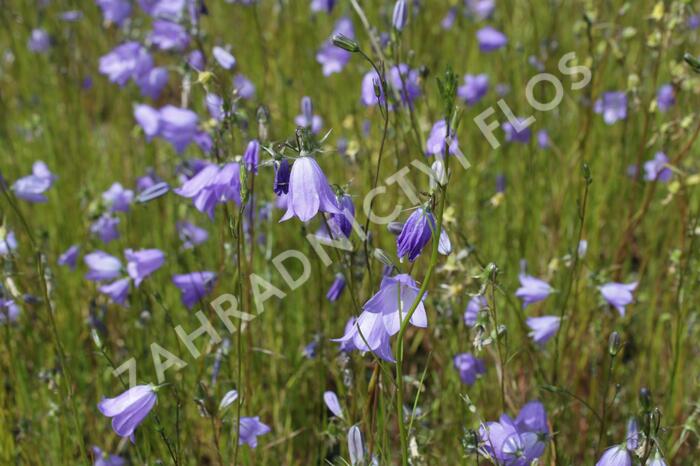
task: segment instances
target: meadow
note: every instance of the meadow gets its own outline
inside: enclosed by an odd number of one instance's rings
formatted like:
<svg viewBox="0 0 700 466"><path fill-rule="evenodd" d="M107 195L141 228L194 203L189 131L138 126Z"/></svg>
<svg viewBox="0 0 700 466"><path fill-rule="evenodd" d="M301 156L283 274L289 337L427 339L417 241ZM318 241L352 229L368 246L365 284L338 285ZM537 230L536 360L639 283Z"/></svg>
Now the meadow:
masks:
<svg viewBox="0 0 700 466"><path fill-rule="evenodd" d="M700 242L700 113L700 7L690 0L5 0L0 9L0 313L0 465L504 465L700 465Z"/></svg>

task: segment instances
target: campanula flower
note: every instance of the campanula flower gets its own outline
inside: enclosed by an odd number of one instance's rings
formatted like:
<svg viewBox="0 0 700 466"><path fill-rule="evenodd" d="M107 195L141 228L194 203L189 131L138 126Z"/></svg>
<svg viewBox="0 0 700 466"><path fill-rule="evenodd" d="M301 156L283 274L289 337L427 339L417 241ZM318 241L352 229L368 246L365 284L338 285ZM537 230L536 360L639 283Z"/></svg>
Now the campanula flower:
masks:
<svg viewBox="0 0 700 466"><path fill-rule="evenodd" d="M632 459L628 451L624 447L623 445L616 445L606 450L596 464L596 466L632 466Z"/></svg>
<svg viewBox="0 0 700 466"><path fill-rule="evenodd" d="M528 335L539 345L544 345L551 337L555 335L559 328L560 324L560 318L557 316L543 316L541 317L529 317L526 321L527 325L531 330Z"/></svg>
<svg viewBox="0 0 700 466"><path fill-rule="evenodd" d="M177 153L182 153L187 146L194 141L198 131L198 115L189 109L175 107L171 105L167 105L159 110L159 118L158 135L170 143Z"/></svg>
<svg viewBox="0 0 700 466"><path fill-rule="evenodd" d="M287 202L287 211L279 222L285 221L296 215L303 223L311 220L319 211L334 214L340 214L341 212L337 205L336 197L328 183L326 177L315 159L309 156L302 156L295 161L291 169Z"/></svg>
<svg viewBox="0 0 700 466"><path fill-rule="evenodd" d="M346 194L342 194L338 199L338 206L342 213L338 214L331 214L328 220L328 225L334 238L338 238L342 235L349 239L353 228L353 222L355 214L355 209L351 197Z"/></svg>
<svg viewBox="0 0 700 466"><path fill-rule="evenodd" d="M97 288L102 293L110 297L112 301L120 305L124 305L128 296L129 289L130 285L130 278L122 278L109 284L104 284Z"/></svg>
<svg viewBox="0 0 700 466"><path fill-rule="evenodd" d="M484 295L478 295L471 298L468 303L465 310L463 318L465 323L468 327L474 327L477 321L479 312L483 309L488 309L488 302Z"/></svg>
<svg viewBox="0 0 700 466"><path fill-rule="evenodd" d="M126 249L124 253L127 263L127 271L129 275L134 281L137 288L143 280L161 267L165 261L165 254L161 251L157 249L143 249L135 251L131 249Z"/></svg>
<svg viewBox="0 0 700 466"><path fill-rule="evenodd" d="M323 121L321 117L313 113L313 105L310 97L306 96L301 99L301 114L296 116L295 123L299 126L311 129L312 134L316 134L320 132L323 126Z"/></svg>
<svg viewBox="0 0 700 466"><path fill-rule="evenodd" d="M99 72L107 76L110 81L115 83L123 87L129 80L145 74L153 68L153 59L144 46L137 42L131 41L119 45L110 52L99 59Z"/></svg>
<svg viewBox="0 0 700 466"><path fill-rule="evenodd" d="M140 7L149 15L154 18L167 19L173 21L177 21L182 18L186 0L138 0Z"/></svg>
<svg viewBox="0 0 700 466"><path fill-rule="evenodd" d="M243 156L243 161L247 171L257 174L258 168L260 153L260 145L257 139L253 139L248 143L247 147Z"/></svg>
<svg viewBox="0 0 700 466"><path fill-rule="evenodd" d="M105 213L90 225L90 232L99 237L102 242L108 243L119 238L118 226L120 222L119 218L113 216L109 213Z"/></svg>
<svg viewBox="0 0 700 466"><path fill-rule="evenodd" d="M542 149L547 149L550 145L550 141L549 136L546 130L542 129L537 132L537 142L538 146Z"/></svg>
<svg viewBox="0 0 700 466"><path fill-rule="evenodd" d="M176 287L180 290L182 303L189 309L211 292L216 280L216 274L208 271L196 272L185 274L173 275L172 280Z"/></svg>
<svg viewBox="0 0 700 466"><path fill-rule="evenodd" d="M505 133L505 140L508 142L517 142L526 144L530 141L532 134L531 128L529 126L525 126L525 118L517 118L517 124L513 124L510 122L503 122L502 127Z"/></svg>
<svg viewBox="0 0 700 466"><path fill-rule="evenodd" d="M654 181L667 182L671 180L673 173L671 169L667 166L669 162L668 158L664 152L657 152L653 159L649 160L644 163L644 168L645 172L644 179L648 181Z"/></svg>
<svg viewBox="0 0 700 466"><path fill-rule="evenodd" d="M312 0L310 5L311 11L315 13L320 12L331 13L334 6L337 0Z"/></svg>
<svg viewBox="0 0 700 466"><path fill-rule="evenodd" d="M515 421L506 414L502 414L498 422L487 422L481 425L479 432L481 439L484 443L484 449L489 456L500 464L511 466L528 466L536 459L542 456L545 450L548 433L546 414L541 403L537 401L533 401L524 405Z"/></svg>
<svg viewBox="0 0 700 466"><path fill-rule="evenodd" d="M594 105L594 109L595 113L603 115L604 122L608 125L613 125L616 121L626 119L627 115L627 97L625 91L617 91L615 92L607 92L603 93L602 97L597 100Z"/></svg>
<svg viewBox="0 0 700 466"><path fill-rule="evenodd" d="M215 46L212 51L214 57L219 65L223 68L229 70L234 67L236 63L236 59L230 52L223 48L218 46Z"/></svg>
<svg viewBox="0 0 700 466"><path fill-rule="evenodd" d="M426 153L429 155L443 155L447 144L447 124L444 119L438 121L433 125L429 136L426 142ZM458 144L457 137L454 133L452 136L452 142L449 148L449 154L455 154L458 150Z"/></svg>
<svg viewBox="0 0 700 466"><path fill-rule="evenodd" d="M127 0L95 0L102 13L104 21L108 23L113 23L120 27L131 14L131 3Z"/></svg>
<svg viewBox="0 0 700 466"><path fill-rule="evenodd" d="M84 255L84 261L89 270L85 277L87 280L96 281L101 281L114 279L118 277L122 270L121 262L117 258L97 249L97 251Z"/></svg>
<svg viewBox="0 0 700 466"><path fill-rule="evenodd" d="M28 42L28 46L29 50L35 53L41 53L45 52L50 48L51 44L51 40L47 32L42 29L38 28L32 30Z"/></svg>
<svg viewBox="0 0 700 466"><path fill-rule="evenodd" d="M609 304L617 309L621 316L625 316L625 307L634 301L633 291L637 288L639 282L633 282L628 284L613 282L609 282L609 283L602 285L599 289L603 297Z"/></svg>
<svg viewBox="0 0 700 466"><path fill-rule="evenodd" d="M186 221L181 221L176 223L176 228L180 239L183 243L183 250L191 249L207 240L208 238L208 231Z"/></svg>
<svg viewBox="0 0 700 466"><path fill-rule="evenodd" d="M152 30L147 39L155 46L161 50L168 51L183 51L189 44L190 39L188 34L184 27L177 23L163 20L155 20L152 25Z"/></svg>
<svg viewBox="0 0 700 466"><path fill-rule="evenodd" d="M184 183L180 188L175 189L175 193L184 197L191 198L195 206L200 212L207 213L212 220L214 217L214 208L219 203L232 200L240 204L240 167L238 163L233 162L227 164L220 168L213 164L208 164L195 175Z"/></svg>
<svg viewBox="0 0 700 466"><path fill-rule="evenodd" d="M160 113L151 106L143 104L138 104L134 106L134 117L146 136L147 141L149 141L158 134L160 127Z"/></svg>
<svg viewBox="0 0 700 466"><path fill-rule="evenodd" d="M454 368L458 371L460 379L465 385L473 385L479 376L485 373L485 367L482 361L469 353L461 353L454 356L453 360Z"/></svg>
<svg viewBox="0 0 700 466"><path fill-rule="evenodd" d="M18 319L21 311L18 305L11 299L5 299L0 296L0 324L11 323L15 323Z"/></svg>
<svg viewBox="0 0 700 466"><path fill-rule="evenodd" d="M93 466L127 466L127 461L123 458L116 455L111 455L107 453L102 451L99 447L93 445L92 450L94 457L94 462Z"/></svg>
<svg viewBox="0 0 700 466"><path fill-rule="evenodd" d="M334 45L330 38L324 42L316 55L317 62L322 65L322 72L324 76L329 76L335 73L341 72L350 60L352 53ZM351 20L346 17L342 17L335 24L331 37L340 34L350 39L354 39L355 35L354 28Z"/></svg>
<svg viewBox="0 0 700 466"><path fill-rule="evenodd" d="M76 244L69 247L64 253L60 255L57 261L58 265L64 266L68 266L71 270L75 269L80 249L79 245Z"/></svg>
<svg viewBox="0 0 700 466"><path fill-rule="evenodd" d="M412 262L416 260L432 237L432 231L437 228L433 214L429 210L424 207L420 207L411 214L404 225L397 239L397 256L401 259L408 255L408 261Z"/></svg>
<svg viewBox="0 0 700 466"><path fill-rule="evenodd" d="M120 395L114 398L104 398L98 405L99 409L104 416L112 418L112 428L120 437L129 437L134 444L135 442L134 431L149 413L154 406L157 399L155 387L151 385L138 385L126 391Z"/></svg>
<svg viewBox="0 0 700 466"><path fill-rule="evenodd" d="M340 338L332 340L341 343L341 351L348 351L357 350L365 352L371 351L383 360L390 362L395 362L392 353L390 341L390 336L384 324L383 315L379 313L371 312L366 310L355 320L352 323L348 322L345 329L344 335Z"/></svg>
<svg viewBox="0 0 700 466"><path fill-rule="evenodd" d="M628 420L627 427L626 448L631 451L633 451L637 449L639 445L639 431L638 424L636 418L632 417Z"/></svg>
<svg viewBox="0 0 700 466"><path fill-rule="evenodd" d="M657 106L661 112L665 112L669 110L676 102L675 93L674 87L670 84L665 84L660 86L657 92Z"/></svg>
<svg viewBox="0 0 700 466"><path fill-rule="evenodd" d="M120 183L116 182L115 181L109 189L102 194L102 198L109 207L112 212L120 211L123 212L128 212L130 205L133 201L134 196L134 192L131 190L124 189Z"/></svg>
<svg viewBox="0 0 700 466"><path fill-rule="evenodd" d="M336 274L335 279L327 293L326 297L330 302L334 302L338 300L345 288L346 282L344 276L341 274Z"/></svg>
<svg viewBox="0 0 700 466"><path fill-rule="evenodd" d="M499 49L503 47L507 44L508 40L506 35L491 26L485 26L477 31L476 35L479 45L479 49L483 52L491 52Z"/></svg>
<svg viewBox="0 0 700 466"><path fill-rule="evenodd" d="M465 4L467 8L468 13L472 16L479 20L483 20L488 18L492 15L495 8L495 0L466 0Z"/></svg>
<svg viewBox="0 0 700 466"><path fill-rule="evenodd" d="M406 4L406 0L397 0L394 7L392 18L392 24L395 30L399 32L402 32L407 22L408 18L408 13Z"/></svg>
<svg viewBox="0 0 700 466"><path fill-rule="evenodd" d="M421 95L421 90L419 82L419 74L417 70L413 70L406 64L402 64L391 67L387 75L388 86L390 87L390 92L395 92L401 103L408 106L412 105L413 101ZM383 104L385 97L385 93L374 70L370 70L363 78L361 88L361 101L366 106L372 106L377 105L379 101ZM375 93L375 84L379 91L379 100Z"/></svg>
<svg viewBox="0 0 700 466"><path fill-rule="evenodd" d="M9 254L17 249L18 245L14 231L8 231L0 228L0 257L4 257L9 255Z"/></svg>
<svg viewBox="0 0 700 466"><path fill-rule="evenodd" d="M335 341L340 341L340 346L339 349L343 352L349 352L357 349L354 344L352 338L343 341L337 340L332 340ZM354 329L356 320L355 317L350 317L346 323L343 334L346 335L350 333Z"/></svg>
<svg viewBox="0 0 700 466"><path fill-rule="evenodd" d="M554 290L548 283L541 279L522 273L519 276L520 283L521 287L516 290L515 296L523 300L523 307L546 299Z"/></svg>
<svg viewBox="0 0 700 466"><path fill-rule="evenodd" d="M44 193L52 186L56 178L50 171L45 163L41 161L38 161L33 164L32 170L32 174L18 179L11 187L17 197L30 202L46 202L47 198Z"/></svg>
<svg viewBox="0 0 700 466"><path fill-rule="evenodd" d="M457 89L457 96L469 106L471 106L477 103L487 94L489 87L488 75L484 74L473 75L467 74L464 78L464 84Z"/></svg>
<svg viewBox="0 0 700 466"><path fill-rule="evenodd" d="M134 80L140 90L142 96L148 97L154 100L158 98L168 82L168 70L164 67L155 67L138 76L134 77Z"/></svg>
<svg viewBox="0 0 700 466"><path fill-rule="evenodd" d="M247 100L251 100L255 97L256 89L254 84L244 75L239 73L234 76L233 80L233 84L234 90L237 95L243 99Z"/></svg>
<svg viewBox="0 0 700 466"><path fill-rule="evenodd" d="M338 398L335 392L331 391L325 391L323 395L324 402L330 411L337 417L342 418L343 416L342 409L339 402Z"/></svg>
<svg viewBox="0 0 700 466"><path fill-rule="evenodd" d="M353 425L348 431L348 448L350 459L350 465L353 466L364 464L364 454L365 454L363 441L361 432L357 425Z"/></svg>
<svg viewBox="0 0 700 466"><path fill-rule="evenodd" d="M381 315L386 332L391 336L398 332L402 322L419 294L419 289L413 279L407 274L400 274L393 277L383 277L379 291L364 304L363 310ZM418 304L410 320L411 324L418 327L426 328L428 325L426 312L423 302L425 294Z"/></svg>
<svg viewBox="0 0 700 466"><path fill-rule="evenodd" d="M258 416L254 417L240 417L238 445L248 444L252 449L257 447L257 437L266 434L270 432L270 427L260 421Z"/></svg>

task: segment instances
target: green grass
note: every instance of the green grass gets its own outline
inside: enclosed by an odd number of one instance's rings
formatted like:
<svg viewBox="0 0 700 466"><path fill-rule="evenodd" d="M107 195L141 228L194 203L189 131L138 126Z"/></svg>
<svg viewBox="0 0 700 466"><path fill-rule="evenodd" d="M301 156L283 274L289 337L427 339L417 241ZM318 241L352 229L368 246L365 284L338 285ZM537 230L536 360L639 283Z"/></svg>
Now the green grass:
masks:
<svg viewBox="0 0 700 466"><path fill-rule="evenodd" d="M508 1L498 2L491 24L508 34L509 46L492 54L480 53L474 36L479 25L460 17L451 32L440 29L449 2L425 2L402 36L401 56L413 66L427 68L414 114L423 141L443 112L436 79L450 65L457 75L487 73L492 87L483 102L463 110L457 137L472 166L467 171L453 163L444 219L454 250L449 258L440 257L427 290L428 330L408 329L404 342L404 404L421 408L408 437L415 464L476 464L461 445L467 431L505 411L512 415L531 398L544 401L554 435L541 464L593 464L603 449L624 440L626 419L642 412L638 392L645 386L662 414L657 440L670 465L696 465L698 442L698 247L698 78L682 61L683 52L697 53L698 32L686 29L691 3L666 1L662 20L650 19L655 2L596 1ZM59 176L44 205L17 201L37 245L34 251L20 218L3 195L0 207L2 225L16 232L20 246L15 257L1 259L3 288L37 296L38 302L24 303L18 324L1 326L0 464L82 464L80 444L127 456L133 464L173 463L162 436L169 438L179 464L251 464L344 464L348 460L346 429L357 423L382 464L401 464L393 364L380 368L370 355L340 355L334 342L355 310L349 290L333 305L324 296L334 277L352 259L355 299L361 306L378 287L382 263L370 258L374 281L367 277L362 243L354 236L354 252L324 268L305 238L307 231L297 219L279 225L280 210L257 228L267 236L263 246L243 242L244 260L233 258L239 245L220 206L213 223L174 193L119 214L121 238L105 246L88 231L99 209L100 194L116 180L129 187L150 167L174 186L179 183L173 172L181 160L164 140L147 143L132 117L132 104L145 101L132 83L121 89L97 73L97 60L125 37L113 27L105 29L94 2L55 1L43 9L28 1L8 0L0 12L0 170L8 184L29 173L34 160L43 160ZM349 1L340 1L332 15L310 17L308 1L280 0L249 7L211 0L202 23L204 49L229 43L242 71L257 85L256 100L240 103L241 120L222 139L220 156L227 161L242 153L249 138L258 136L256 110L261 103L270 108L269 142L293 138L301 95L309 95L331 134L318 160L331 182L348 188L364 226L361 200L372 187L382 134L382 114L359 104L360 80L369 67L357 53L343 72L324 79L314 55L341 15L352 17L360 46L374 58L368 37ZM211 370L219 345L198 344L204 356L193 361L172 328L196 329L196 317L181 304L170 275L194 270L214 270L220 275L212 296L236 294L245 310L252 312L247 273L256 273L289 294L283 299L272 298L243 334L234 335L216 384L211 385ZM154 341L188 361L186 369L167 371L156 409L136 431L136 446L120 439L97 409L97 401L124 391L92 339L88 318L102 314L104 351L118 365L135 356L139 383L156 382L149 346ZM80 243L83 254L98 248L120 257L124 248L160 248L168 254L166 264L131 295L128 308L111 304L84 276L82 260L76 272L56 265L57 256L73 243ZM456 352L473 352L474 333L462 323L463 307L480 286L485 266L492 263L499 267L495 282L486 280L488 301L507 331L495 342L480 352L488 371L472 388L462 385L451 361ZM507 83L511 90L504 98L516 115L537 117L534 130L547 129L554 146L541 151L535 141L492 149L472 119L497 101L495 83ZM379 183L412 160L426 160L416 142L408 111L391 112ZM201 406L212 408L233 387L242 394L241 416L258 416L272 428L255 450L244 446L235 454L235 409L214 418L201 415ZM542 114L529 108L524 85L538 72L527 60L536 54L547 71L563 80L565 96L559 108ZM312 259L311 279L292 292L269 261L286 249L299 249ZM515 296L521 259L526 259L529 273L547 279L559 292L524 311ZM522 323L527 315L565 315L560 336L540 350L531 344ZM631 179L626 173L628 165L646 161L662 149L672 162L675 174L670 184ZM610 280L641 282L624 319L604 304L596 287ZM607 127L590 103L607 90L628 90L628 119ZM593 81L583 90L570 90L571 79L557 70L559 58L570 51L592 71ZM208 228L210 240L193 250L182 252L174 223L183 218ZM169 86L155 106L180 103L179 57L158 54L158 62L172 65ZM667 114L651 110L658 86L669 81L678 87L677 103ZM393 2L362 2L371 24L388 31ZM52 35L54 45L47 54L31 54L26 45L31 28L42 26ZM399 202L405 210L413 207L396 185L390 185L374 209L385 214ZM36 251L47 255L49 294L55 310L55 333L43 295ZM261 168L254 187L257 204L273 200L271 168ZM371 225L373 244L395 260L395 239L383 226ZM346 413L344 420L330 419L321 397L325 390L336 390ZM414 264L398 264L421 284L430 262L429 250ZM609 374L608 336L619 331L624 345ZM192 76L191 107L204 116L204 87ZM571 268L580 228L590 247L576 269ZM86 16L78 23L61 22L56 14L78 6ZM597 418L563 388L590 405L599 415L606 405L606 426L600 439ZM428 193L428 178L413 168L409 177L421 193ZM228 89L228 76L215 67L210 89ZM334 145L341 136L348 139L352 156L339 156ZM583 218L579 216L585 192L584 163L592 175ZM302 349L318 337L318 357L306 360ZM496 175L507 178L506 193L495 196ZM200 306L224 336L225 330L210 307ZM235 224L240 209L231 203L226 210ZM148 23L134 24L132 35L141 37ZM92 89L80 89L84 78L93 77ZM184 156L204 157L193 145ZM59 341L66 355L66 368L60 364ZM368 137L361 132L366 120L371 126ZM501 399L500 371L505 374Z"/></svg>

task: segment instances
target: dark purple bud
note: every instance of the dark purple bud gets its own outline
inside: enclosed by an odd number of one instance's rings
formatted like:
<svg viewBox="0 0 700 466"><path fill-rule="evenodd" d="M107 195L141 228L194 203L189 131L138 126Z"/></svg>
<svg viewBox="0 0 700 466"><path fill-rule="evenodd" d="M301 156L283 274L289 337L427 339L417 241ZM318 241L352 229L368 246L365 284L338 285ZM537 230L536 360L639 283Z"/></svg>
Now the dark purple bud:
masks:
<svg viewBox="0 0 700 466"><path fill-rule="evenodd" d="M275 193L279 196L288 193L291 168L287 160L288 159L282 159L276 167L273 189Z"/></svg>

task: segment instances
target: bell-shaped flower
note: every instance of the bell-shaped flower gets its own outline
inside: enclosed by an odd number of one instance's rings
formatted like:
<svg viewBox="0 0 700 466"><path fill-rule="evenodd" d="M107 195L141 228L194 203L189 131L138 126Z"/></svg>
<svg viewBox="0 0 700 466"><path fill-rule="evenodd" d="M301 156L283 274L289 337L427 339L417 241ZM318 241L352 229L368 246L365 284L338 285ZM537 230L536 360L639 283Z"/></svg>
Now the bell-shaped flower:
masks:
<svg viewBox="0 0 700 466"><path fill-rule="evenodd" d="M98 405L99 409L104 416L112 418L112 428L120 437L129 437L133 443L135 442L134 431L149 413L154 406L157 399L155 387L151 385L138 385L126 391L120 395L114 398L105 398Z"/></svg>
<svg viewBox="0 0 700 466"><path fill-rule="evenodd" d="M541 279L522 273L519 276L520 283L521 287L516 290L515 296L523 300L523 307L546 299L554 290L548 283Z"/></svg>
<svg viewBox="0 0 700 466"><path fill-rule="evenodd" d="M161 251L157 249L143 249L135 251L131 249L127 249L124 253L127 261L127 271L129 275L134 281L136 287L139 287L140 283L148 276L160 268L165 263L165 254Z"/></svg>
<svg viewBox="0 0 700 466"><path fill-rule="evenodd" d="M41 161L33 163L32 174L19 179L12 185L12 189L18 198L31 202L46 202L47 198L44 194L52 185L56 178L49 170L45 163Z"/></svg>
<svg viewBox="0 0 700 466"><path fill-rule="evenodd" d="M129 289L130 283L130 279L127 277L115 281L109 284L102 285L98 288L100 292L108 296L114 302L123 306L128 296Z"/></svg>
<svg viewBox="0 0 700 466"><path fill-rule="evenodd" d="M613 282L609 282L609 283L602 285L599 289L604 299L612 306L616 308L623 318L625 314L625 307L634 301L633 291L637 288L639 282L633 282L628 284Z"/></svg>
<svg viewBox="0 0 700 466"><path fill-rule="evenodd" d="M390 336L397 333L419 294L419 289L413 279L407 274L400 274L393 277L383 277L379 291L364 304L363 310L371 313L375 313L381 316L386 331ZM428 326L426 311L423 302L425 295L417 305L413 314L410 319L410 323L415 326L424 328Z"/></svg>
<svg viewBox="0 0 700 466"><path fill-rule="evenodd" d="M560 317L556 316L543 316L541 317L529 317L526 321L527 325L531 330L528 335L539 345L544 345L551 337L555 335L559 328L560 324Z"/></svg>
<svg viewBox="0 0 700 466"><path fill-rule="evenodd" d="M270 432L270 427L260 421L258 416L254 417L240 417L238 445L248 444L252 449L257 447L257 437L266 434Z"/></svg>
<svg viewBox="0 0 700 466"><path fill-rule="evenodd" d="M596 466L632 466L632 459L629 453L623 445L616 445L606 450L596 464Z"/></svg>
<svg viewBox="0 0 700 466"><path fill-rule="evenodd" d="M216 274L208 271L203 272L196 272L185 274L174 275L172 278L173 283L178 287L181 293L181 302L189 309L211 292L216 280Z"/></svg>
<svg viewBox="0 0 700 466"><path fill-rule="evenodd" d="M302 156L294 162L290 173L289 190L287 200L287 211L280 221L285 221L296 215L303 223L311 220L319 211L334 214L342 213L338 207L336 198L323 172L317 162L311 156Z"/></svg>
<svg viewBox="0 0 700 466"><path fill-rule="evenodd" d="M453 364L456 370L458 371L460 379L465 385L473 385L477 378L485 372L485 367L482 361L474 356L470 353L461 353L454 356L453 360Z"/></svg>
<svg viewBox="0 0 700 466"><path fill-rule="evenodd" d="M99 250L85 255L84 261L89 270L85 277L87 280L96 281L103 281L118 278L122 270L121 262L117 258Z"/></svg>
<svg viewBox="0 0 700 466"><path fill-rule="evenodd" d="M424 207L420 207L411 214L404 225L397 239L397 256L401 259L408 255L408 261L412 262L416 260L432 237L432 231L437 228L433 214L429 210Z"/></svg>

